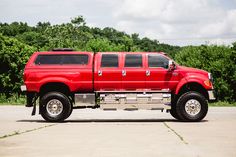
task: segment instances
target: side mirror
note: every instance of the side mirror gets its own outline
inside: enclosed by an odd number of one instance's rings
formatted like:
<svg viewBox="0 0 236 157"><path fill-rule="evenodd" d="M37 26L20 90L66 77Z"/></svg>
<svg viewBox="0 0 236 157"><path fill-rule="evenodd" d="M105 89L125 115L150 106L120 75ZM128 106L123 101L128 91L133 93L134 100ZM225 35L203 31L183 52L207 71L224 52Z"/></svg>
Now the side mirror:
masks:
<svg viewBox="0 0 236 157"><path fill-rule="evenodd" d="M168 69L170 71L171 71L175 70L176 66L173 60L169 60Z"/></svg>

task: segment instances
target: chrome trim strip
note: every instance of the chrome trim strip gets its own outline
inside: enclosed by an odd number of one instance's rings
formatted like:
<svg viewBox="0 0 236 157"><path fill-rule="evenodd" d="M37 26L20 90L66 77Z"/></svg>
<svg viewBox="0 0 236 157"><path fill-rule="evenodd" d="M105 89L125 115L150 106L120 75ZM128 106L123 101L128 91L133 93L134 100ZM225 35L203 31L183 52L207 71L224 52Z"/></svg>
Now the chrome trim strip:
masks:
<svg viewBox="0 0 236 157"><path fill-rule="evenodd" d="M100 104L100 108L104 110L108 109L119 110L129 110L133 109L138 110L138 109L153 110L170 110L171 108L171 106L170 105L162 104L145 104L147 103L141 104L131 104L133 103L127 104L118 104L112 103L114 104Z"/></svg>
<svg viewBox="0 0 236 157"><path fill-rule="evenodd" d="M94 91L97 93L169 93L172 91L168 89L165 90L122 90L118 91L120 90L108 91Z"/></svg>
<svg viewBox="0 0 236 157"><path fill-rule="evenodd" d="M209 92L208 90L209 100L216 100L216 98L214 94L214 91L213 90L209 90Z"/></svg>

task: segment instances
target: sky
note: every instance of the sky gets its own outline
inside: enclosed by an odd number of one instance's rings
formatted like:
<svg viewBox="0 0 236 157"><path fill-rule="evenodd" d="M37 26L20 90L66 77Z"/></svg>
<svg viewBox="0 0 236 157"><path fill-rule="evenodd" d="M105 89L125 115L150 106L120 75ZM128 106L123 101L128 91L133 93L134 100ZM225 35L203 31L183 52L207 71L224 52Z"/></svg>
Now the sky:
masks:
<svg viewBox="0 0 236 157"><path fill-rule="evenodd" d="M59 24L69 22L73 18L81 14L85 19L88 26L104 28L107 27L112 27L120 31L124 31L129 34L136 33L140 35L140 37L148 37L167 44L184 46L185 45L216 44L224 44L228 45L234 41L236 41L236 0L0 0L0 22L5 22L10 23L16 21L26 22L30 25L36 25L39 21L44 22L49 22L52 24Z"/></svg>

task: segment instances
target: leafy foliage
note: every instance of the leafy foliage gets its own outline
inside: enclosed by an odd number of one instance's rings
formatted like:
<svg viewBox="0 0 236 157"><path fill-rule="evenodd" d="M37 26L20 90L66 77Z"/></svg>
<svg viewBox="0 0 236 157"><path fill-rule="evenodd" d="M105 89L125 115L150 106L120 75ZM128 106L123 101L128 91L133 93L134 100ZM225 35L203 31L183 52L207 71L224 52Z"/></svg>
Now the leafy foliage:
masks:
<svg viewBox="0 0 236 157"><path fill-rule="evenodd" d="M0 61L1 59L0 66L0 91L3 92L18 91L19 88L22 83L22 75L24 66L33 52L36 50L32 47L18 41L17 39L6 37L0 34Z"/></svg>
<svg viewBox="0 0 236 157"><path fill-rule="evenodd" d="M20 92L19 87L22 82L22 75L23 69L28 59L34 51L47 51L54 48L65 48L67 47L83 51L91 51L95 52L104 51L162 51L167 53L181 64L206 70L211 72L215 80L215 87L218 93L220 100L232 101L236 101L236 43L233 44L233 47L219 46L208 46L204 45L200 46L189 46L185 47L173 46L162 43L156 40L152 40L146 37L142 38L136 33L130 35L112 28L108 27L102 29L95 27L87 27L85 20L81 15L71 19L71 22L58 25L52 25L48 22L40 22L35 26L30 26L26 23L20 22L14 22L10 24L4 23L0 23L0 85L0 92L10 93L11 92Z"/></svg>
<svg viewBox="0 0 236 157"><path fill-rule="evenodd" d="M234 101L236 100L236 53L235 48L236 48L234 43L234 47L230 48L231 47L213 45L209 46L201 45L203 46L190 46L183 48L180 52L176 54L175 59L180 64L192 67L203 69L212 73L214 80L214 85L218 95L219 100Z"/></svg>
<svg viewBox="0 0 236 157"><path fill-rule="evenodd" d="M35 26L30 26L26 23L20 22L14 22L10 24L4 23L0 23L0 67L0 92L10 93L11 92L19 92L22 81L22 74L24 66L31 55L34 51L47 51L56 48L72 48L76 50L97 52L100 51L158 51L159 49L163 51L169 52L170 49L174 50L175 49L179 51L180 47L167 45L168 44L161 44L155 40L154 41L147 38L140 39L137 34L131 35L131 36L123 32L118 31L112 28L107 27L103 29L97 28L98 27L93 28L86 26L85 20L81 15L71 19L71 22L58 25L52 25L48 22L40 22Z"/></svg>

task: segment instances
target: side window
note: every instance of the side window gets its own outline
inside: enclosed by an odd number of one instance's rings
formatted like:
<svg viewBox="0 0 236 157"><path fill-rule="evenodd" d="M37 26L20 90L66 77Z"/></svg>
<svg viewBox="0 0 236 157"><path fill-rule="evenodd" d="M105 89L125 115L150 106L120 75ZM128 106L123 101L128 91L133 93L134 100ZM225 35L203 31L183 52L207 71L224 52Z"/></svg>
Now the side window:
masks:
<svg viewBox="0 0 236 157"><path fill-rule="evenodd" d="M62 58L63 56L62 64L81 64L83 65L88 64L88 55L82 54L78 54L80 55L63 55Z"/></svg>
<svg viewBox="0 0 236 157"><path fill-rule="evenodd" d="M155 54L149 54L148 57L148 67L161 67L167 69L168 67L168 62L169 62L168 58L165 57L161 55Z"/></svg>
<svg viewBox="0 0 236 157"><path fill-rule="evenodd" d="M126 54L125 57L125 67L142 67L142 55L140 54Z"/></svg>
<svg viewBox="0 0 236 157"><path fill-rule="evenodd" d="M118 67L118 54L102 54L101 65L101 67Z"/></svg>
<svg viewBox="0 0 236 157"><path fill-rule="evenodd" d="M84 54L70 54L66 55L62 54L64 55L38 55L38 56L35 61L35 64L42 65L60 64L61 65L76 64L81 65L88 64L88 55Z"/></svg>
<svg viewBox="0 0 236 157"><path fill-rule="evenodd" d="M62 59L61 61L61 56L57 55L38 55L35 61L35 64L41 65L50 64L61 64L62 62L61 63Z"/></svg>

